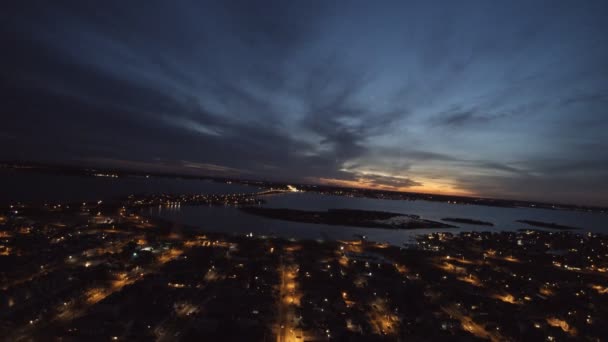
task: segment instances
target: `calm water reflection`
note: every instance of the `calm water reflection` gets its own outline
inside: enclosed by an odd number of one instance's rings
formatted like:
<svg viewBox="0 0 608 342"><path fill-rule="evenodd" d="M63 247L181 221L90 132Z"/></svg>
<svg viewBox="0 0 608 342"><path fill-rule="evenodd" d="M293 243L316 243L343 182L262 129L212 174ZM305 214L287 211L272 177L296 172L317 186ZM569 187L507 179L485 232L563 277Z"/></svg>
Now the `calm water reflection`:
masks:
<svg viewBox="0 0 608 342"><path fill-rule="evenodd" d="M608 224L608 215L578 212L523 208L500 208L470 205L455 205L437 202L419 201L397 201L322 195L310 193L291 193L263 197L267 202L265 206L275 208L288 208L308 210L323 210L333 208L341 208L377 210L419 215L426 219L437 220L446 217L458 217L478 219L493 222L495 227L456 224L462 228L447 230L443 229L431 230L427 229L403 230L373 229L353 227L320 225L274 220L246 214L232 207L206 207L184 206L172 209L162 208L151 209L149 213L174 221L196 226L206 231L212 231L245 234L251 232L256 234L273 235L289 238L351 239L355 235L366 235L370 240L398 244L410 241L415 235L435 231L505 231L521 229L528 226L514 221L521 219L529 219L581 227L585 231L604 233Z"/></svg>

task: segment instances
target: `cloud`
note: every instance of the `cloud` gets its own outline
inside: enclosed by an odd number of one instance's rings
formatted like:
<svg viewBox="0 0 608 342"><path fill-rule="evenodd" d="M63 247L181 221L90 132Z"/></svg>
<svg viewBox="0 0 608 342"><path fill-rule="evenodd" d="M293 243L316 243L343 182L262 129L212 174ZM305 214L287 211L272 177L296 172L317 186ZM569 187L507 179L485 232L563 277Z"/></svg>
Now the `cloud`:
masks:
<svg viewBox="0 0 608 342"><path fill-rule="evenodd" d="M580 104L596 103L605 105L608 101L608 91L604 92L581 94L575 95L565 98L560 101L560 104L566 106Z"/></svg>
<svg viewBox="0 0 608 342"><path fill-rule="evenodd" d="M513 112L491 112L492 110L496 111L496 108L490 108L486 110L482 109L482 103L478 104L473 104L473 107L453 106L449 109L431 118L431 122L436 125L450 128L473 127L481 127L513 115L520 115L525 114L524 108L519 108Z"/></svg>
<svg viewBox="0 0 608 342"><path fill-rule="evenodd" d="M179 118L167 116L162 116L161 120L166 122L167 124L172 125L197 132L202 134L214 136L220 136L221 134L217 131L205 125L193 120L186 118Z"/></svg>
<svg viewBox="0 0 608 342"><path fill-rule="evenodd" d="M308 178L309 181L330 185L339 186L365 188L369 188L396 191L403 191L409 188L423 186L423 183L418 182L408 178L403 177L385 176L385 175L361 173L353 173L348 175L348 177L341 178L335 179L337 178Z"/></svg>

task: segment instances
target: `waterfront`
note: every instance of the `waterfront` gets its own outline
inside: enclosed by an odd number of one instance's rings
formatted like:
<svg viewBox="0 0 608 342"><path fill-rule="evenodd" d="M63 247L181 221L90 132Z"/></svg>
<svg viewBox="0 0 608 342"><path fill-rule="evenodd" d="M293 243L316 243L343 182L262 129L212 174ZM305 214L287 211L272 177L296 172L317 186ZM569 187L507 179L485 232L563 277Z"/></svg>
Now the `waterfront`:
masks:
<svg viewBox="0 0 608 342"><path fill-rule="evenodd" d="M313 192L283 192L278 194L259 196L264 202L263 206L269 208L285 208L303 210L354 209L384 211L420 216L424 219L439 221L443 218L450 217L464 218L492 222L494 226L483 226L463 223L453 224L460 228L447 230L455 233L465 231L512 231L533 227L515 221L520 220L534 220L582 228L581 232L605 233L608 229L608 215L595 212L522 208L497 207L422 200L394 200L321 194ZM0 173L0 181L3 191L0 195L0 202L6 204L18 201L60 203L71 201L87 201L125 197L134 194L154 194L162 193L187 194L256 193L262 191L262 187L205 180L152 177L101 177L60 175L2 169ZM417 235L443 231L447 229L422 229L400 230L341 226L282 221L247 214L232 206L178 205L149 206L142 210L143 214L193 226L205 232L268 235L286 238L336 240L366 236L369 240L399 245L412 242Z"/></svg>
<svg viewBox="0 0 608 342"><path fill-rule="evenodd" d="M100 338L112 340L156 340L163 341L203 339L241 341L243 335L257 341L349 340L354 341L395 341L412 339L547 340L551 341L582 337L593 340L605 335L607 235L588 232L602 227L603 214L534 209L486 207L423 201L384 200L300 192L285 190L260 190L230 194L206 193L143 194L114 199L71 203L15 204L0 210L0 309L0 332L10 340L21 341L55 338L72 341ZM423 217L471 216L492 221L496 226L465 225L460 228L420 229L392 229L337 226L286 221L247 214L240 208L252 206L271 208L294 207L308 211L335 208L384 210ZM563 217L589 228L575 231L514 230L525 226L516 219L553 220ZM235 184L209 183L233 190ZM362 216L381 217L381 213L367 212ZM513 319L504 321L505 312Z"/></svg>
<svg viewBox="0 0 608 342"><path fill-rule="evenodd" d="M414 229L410 230L370 229L357 227L335 226L275 220L247 214L233 207L221 207L179 206L150 208L146 213L169 220L194 226L206 231L230 233L252 233L299 239L349 239L364 234L369 240L397 245L413 241L416 235L442 231L458 232L465 231L513 231L532 227L515 221L523 219L529 219L563 224L581 228L581 232L605 233L608 229L608 215L603 214L572 211L524 208L508 208L471 205L449 204L441 202L388 200L324 195L312 193L285 193L260 197L267 203L262 206L272 208L286 208L304 210L323 210L339 208L387 211L405 214L419 215L425 219L437 221L447 217L458 217L482 220L494 223L493 227L483 226L461 223L455 224L459 229Z"/></svg>

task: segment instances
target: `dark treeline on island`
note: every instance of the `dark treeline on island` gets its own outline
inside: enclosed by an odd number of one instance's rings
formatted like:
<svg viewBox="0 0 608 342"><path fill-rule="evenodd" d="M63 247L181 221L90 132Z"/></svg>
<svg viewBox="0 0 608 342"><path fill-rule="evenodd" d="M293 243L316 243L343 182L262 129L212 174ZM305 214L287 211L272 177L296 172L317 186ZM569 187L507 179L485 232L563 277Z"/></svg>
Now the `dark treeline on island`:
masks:
<svg viewBox="0 0 608 342"><path fill-rule="evenodd" d="M517 222L524 223L533 226L552 229L561 230L579 230L582 228L557 224L555 223L548 223L540 221L530 220L517 220Z"/></svg>
<svg viewBox="0 0 608 342"><path fill-rule="evenodd" d="M346 209L330 209L326 211L308 211L282 208L278 209L273 208L253 207L249 206L240 208L244 212L251 214L268 218L289 221L318 224L350 226L372 228L400 229L441 228L457 228L454 226L439 222L425 220L416 215L408 215L388 212Z"/></svg>
<svg viewBox="0 0 608 342"><path fill-rule="evenodd" d="M443 218L440 220L445 221L459 223L475 225L490 226L494 226L494 224L493 223L484 221L466 218L453 218L447 217L449 218Z"/></svg>

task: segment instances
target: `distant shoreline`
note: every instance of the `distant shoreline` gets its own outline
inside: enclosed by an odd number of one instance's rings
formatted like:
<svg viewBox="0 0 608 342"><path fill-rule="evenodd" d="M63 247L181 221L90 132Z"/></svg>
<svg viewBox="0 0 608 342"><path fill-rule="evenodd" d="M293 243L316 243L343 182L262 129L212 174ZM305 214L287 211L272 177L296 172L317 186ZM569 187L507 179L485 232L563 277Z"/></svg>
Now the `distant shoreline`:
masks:
<svg viewBox="0 0 608 342"><path fill-rule="evenodd" d="M316 184L290 183L274 181L238 178L238 176L223 176L215 174L183 174L167 172L149 172L137 170L90 166L80 166L44 163L15 161L0 161L0 169L9 169L26 172L37 172L77 176L123 178L129 177L142 178L161 178L199 180L208 180L222 183L248 185L273 190L289 191L291 186L301 191L340 196L393 200L407 200L411 201L420 200L465 205L475 205L495 207L579 211L603 214L608 213L608 208L597 206L551 203L531 201L473 197L396 191L345 187Z"/></svg>

